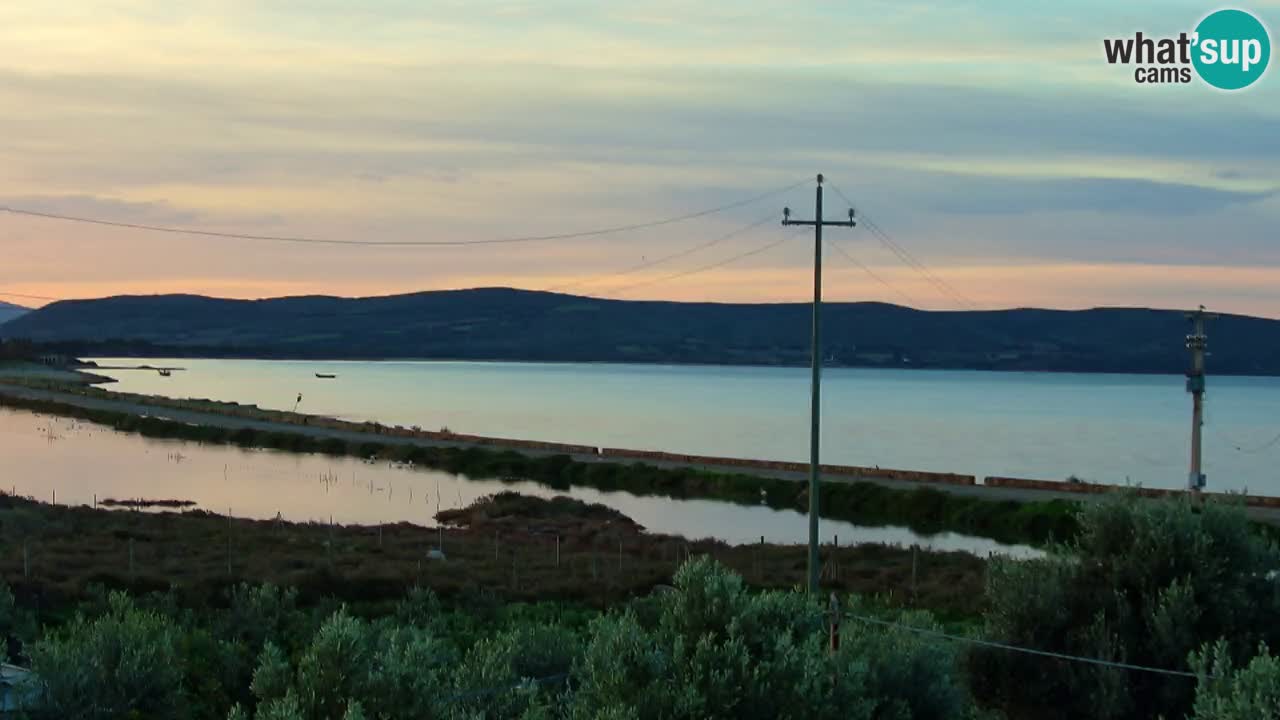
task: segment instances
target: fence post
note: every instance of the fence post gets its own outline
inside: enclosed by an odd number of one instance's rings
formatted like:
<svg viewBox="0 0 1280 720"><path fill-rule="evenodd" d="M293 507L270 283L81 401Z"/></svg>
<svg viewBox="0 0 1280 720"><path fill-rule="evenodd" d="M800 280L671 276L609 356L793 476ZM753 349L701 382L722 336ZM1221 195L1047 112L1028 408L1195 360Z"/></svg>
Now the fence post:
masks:
<svg viewBox="0 0 1280 720"><path fill-rule="evenodd" d="M130 537L128 544L128 551L129 573L131 580L135 578L134 549L134 538Z"/></svg>
<svg viewBox="0 0 1280 720"><path fill-rule="evenodd" d="M831 655L835 655L839 649L840 637L839 633L840 621L840 609L838 597L834 591L830 596L829 613L830 611L829 636L829 650Z"/></svg>
<svg viewBox="0 0 1280 720"><path fill-rule="evenodd" d="M227 523L227 532L226 555L228 579L230 580L232 576L232 510L228 506Z"/></svg>
<svg viewBox="0 0 1280 720"><path fill-rule="evenodd" d="M29 578L29 553L28 542L24 537L23 546L23 573L24 579Z"/></svg>
<svg viewBox="0 0 1280 720"><path fill-rule="evenodd" d="M763 556L765 549L765 536L761 534L759 544L756 553L756 573L758 582L763 585L764 581L763 562Z"/></svg>
<svg viewBox="0 0 1280 720"><path fill-rule="evenodd" d="M917 572L918 568L917 561L917 554L918 546L913 544L912 549L911 582L912 603L915 604L917 600Z"/></svg>
<svg viewBox="0 0 1280 720"><path fill-rule="evenodd" d="M833 536L833 572L837 583L841 578L841 568L839 554L839 548L840 550L838 534Z"/></svg>
<svg viewBox="0 0 1280 720"><path fill-rule="evenodd" d="M557 533L555 540L555 564L556 568L560 568L560 537Z"/></svg>

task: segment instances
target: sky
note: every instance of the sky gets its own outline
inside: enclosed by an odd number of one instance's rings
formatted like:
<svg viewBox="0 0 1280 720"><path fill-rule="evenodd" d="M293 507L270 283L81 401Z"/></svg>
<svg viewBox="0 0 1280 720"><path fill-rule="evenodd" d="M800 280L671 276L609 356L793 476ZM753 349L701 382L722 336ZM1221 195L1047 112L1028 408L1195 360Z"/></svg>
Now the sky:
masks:
<svg viewBox="0 0 1280 720"><path fill-rule="evenodd" d="M1116 2L708 0L702 2L297 0L5 0L0 18L0 206L120 221L237 233L368 241L454 241L575 232L695 213L791 186L791 190L697 219L629 232L542 242L462 247L371 247L295 244L153 233L0 214L0 292L61 298L177 292L248 298L305 294L367 295L480 286L547 288L618 298L772 302L809 299L813 240L771 221L651 268L617 275L792 209L799 218L813 216L813 176L825 173L827 217L848 215L837 188L929 273L903 261L867 228L827 228L826 238L870 271L827 249L825 297L832 300L879 300L933 309L1126 306L1194 307L1280 318L1280 61L1251 89L1228 94L1201 84L1144 87L1103 59L1102 38L1187 32L1216 5L1187 2ZM1280 29L1280 0L1241 6ZM721 264L778 240L776 247Z"/></svg>

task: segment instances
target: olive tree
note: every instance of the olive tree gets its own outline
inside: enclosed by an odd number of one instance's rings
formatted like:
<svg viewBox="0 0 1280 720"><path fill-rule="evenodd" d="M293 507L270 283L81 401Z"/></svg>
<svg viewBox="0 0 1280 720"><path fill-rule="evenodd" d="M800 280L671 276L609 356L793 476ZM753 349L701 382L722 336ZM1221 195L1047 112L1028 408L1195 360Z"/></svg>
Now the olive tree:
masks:
<svg viewBox="0 0 1280 720"><path fill-rule="evenodd" d="M1271 639L1279 630L1270 619L1280 606L1268 573L1280 567L1278 550L1251 527L1240 505L1218 502L1195 504L1187 499L1148 499L1127 492L1088 504L1079 512L1079 535L1047 557L1028 561L994 560L989 567L985 636L1005 643L1089 658L1186 671L1188 656L1205 643L1228 637L1226 652L1236 660L1248 657L1260 641ZM970 657L974 688L983 700L1012 709L1034 709L1041 717L1181 717L1190 710L1195 685L1186 678L978 648Z"/></svg>
<svg viewBox="0 0 1280 720"><path fill-rule="evenodd" d="M641 720L676 717L727 718L864 718L868 720L961 717L972 710L957 680L952 650L906 630L848 624L844 642L834 656L828 651L822 611L808 596L795 592L747 593L740 577L705 558L687 562L675 576L674 591L660 597L658 620L647 627L633 610L602 617L592 624L586 649L573 671L574 687L572 718L614 717ZM901 617L901 622L932 624L925 615Z"/></svg>
<svg viewBox="0 0 1280 720"><path fill-rule="evenodd" d="M139 609L124 593L112 593L106 613L94 619L78 616L62 629L35 643L31 649L33 668L45 688L44 705L51 715L62 718L100 718L110 716L179 717L183 715L183 668L178 648L179 631L167 618L153 611Z"/></svg>
<svg viewBox="0 0 1280 720"><path fill-rule="evenodd" d="M280 647L269 641L264 644L250 685L257 702L255 720L273 720L297 717L312 720L341 720L360 717L397 718L435 717L437 704L448 693L448 677L445 671L455 657L448 646L424 629L387 622L372 623L355 618L341 609L324 622L294 664ZM248 712L239 707L232 712L247 718Z"/></svg>
<svg viewBox="0 0 1280 720"><path fill-rule="evenodd" d="M1192 665L1200 679L1191 720L1280 720L1280 658L1271 655L1266 644L1260 646L1256 655L1243 667L1237 667L1227 642L1219 641L1192 656Z"/></svg>

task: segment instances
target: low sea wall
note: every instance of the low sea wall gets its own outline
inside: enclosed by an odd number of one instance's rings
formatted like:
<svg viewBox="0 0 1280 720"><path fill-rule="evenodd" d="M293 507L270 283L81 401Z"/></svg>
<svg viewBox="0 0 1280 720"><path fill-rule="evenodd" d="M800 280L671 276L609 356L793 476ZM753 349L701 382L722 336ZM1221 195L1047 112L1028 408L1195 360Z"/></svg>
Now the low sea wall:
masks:
<svg viewBox="0 0 1280 720"><path fill-rule="evenodd" d="M787 472L807 472L809 467L807 463L707 456L614 448L604 448L601 452L601 457L648 461L686 465L724 467ZM954 485L976 485L976 477L971 475L890 469L886 468L822 464L821 468L822 474L861 478L871 478Z"/></svg>
<svg viewBox="0 0 1280 720"><path fill-rule="evenodd" d="M1135 492L1143 497L1164 497L1182 495L1184 490L1108 484L1065 481L1052 481L996 476L983 478L982 486L997 488L1010 488L1084 494L1101 494L1119 491ZM1280 508L1280 497L1276 497L1223 493L1205 492L1201 495L1206 498L1239 500L1242 496L1246 505L1258 507Z"/></svg>

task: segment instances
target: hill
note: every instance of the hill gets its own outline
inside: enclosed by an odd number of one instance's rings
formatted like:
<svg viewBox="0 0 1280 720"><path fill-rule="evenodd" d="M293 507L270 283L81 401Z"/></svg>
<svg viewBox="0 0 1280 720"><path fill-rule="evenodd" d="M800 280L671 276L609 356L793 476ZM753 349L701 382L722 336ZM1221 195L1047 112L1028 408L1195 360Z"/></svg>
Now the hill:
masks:
<svg viewBox="0 0 1280 720"><path fill-rule="evenodd" d="M506 360L648 362L801 365L807 363L810 325L809 304L736 304L609 300L522 290L490 288L363 298L312 296L246 301L188 295L126 296L52 303L0 327L0 336L33 340L78 353L319 358L436 358ZM1129 308L1066 311L1035 309L935 312L877 303L830 303L824 307L825 344L829 365L1116 372L1183 372L1187 363L1184 339L1189 327L1181 311ZM1211 370L1216 373L1280 374L1280 321L1226 314L1211 324Z"/></svg>
<svg viewBox="0 0 1280 720"><path fill-rule="evenodd" d="M5 323L29 312L28 308L4 302L0 302L0 325Z"/></svg>

